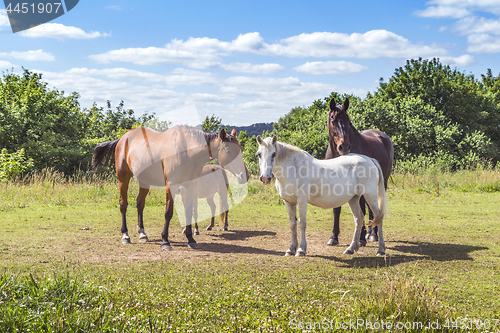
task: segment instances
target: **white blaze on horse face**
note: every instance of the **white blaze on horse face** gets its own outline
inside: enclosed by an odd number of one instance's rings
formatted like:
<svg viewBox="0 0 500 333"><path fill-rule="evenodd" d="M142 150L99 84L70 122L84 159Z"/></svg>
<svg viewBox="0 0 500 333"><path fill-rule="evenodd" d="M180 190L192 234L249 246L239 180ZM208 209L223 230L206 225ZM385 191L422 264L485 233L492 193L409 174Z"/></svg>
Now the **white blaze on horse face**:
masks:
<svg viewBox="0 0 500 333"><path fill-rule="evenodd" d="M258 149L257 154L259 160L260 174L260 179L265 185L269 184L272 178L273 171L275 164L276 148L274 144L272 144L272 138L266 138L266 139L258 141L259 145Z"/></svg>

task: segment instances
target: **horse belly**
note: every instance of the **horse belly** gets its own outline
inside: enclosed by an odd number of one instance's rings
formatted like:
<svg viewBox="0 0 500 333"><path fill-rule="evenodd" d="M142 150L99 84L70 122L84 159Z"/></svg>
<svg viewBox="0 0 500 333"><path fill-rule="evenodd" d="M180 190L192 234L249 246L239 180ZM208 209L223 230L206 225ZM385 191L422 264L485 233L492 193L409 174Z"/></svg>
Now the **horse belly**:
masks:
<svg viewBox="0 0 500 333"><path fill-rule="evenodd" d="M309 188L308 203L321 208L333 208L341 206L348 202L352 197L358 194L358 190L356 184L348 182L343 183L337 182L333 183L325 182L321 182L319 183L312 183Z"/></svg>
<svg viewBox="0 0 500 333"><path fill-rule="evenodd" d="M165 181L163 169L161 162L157 162L150 164L141 169L138 169L138 171L134 172L134 175L139 182L140 183L152 186L165 186Z"/></svg>

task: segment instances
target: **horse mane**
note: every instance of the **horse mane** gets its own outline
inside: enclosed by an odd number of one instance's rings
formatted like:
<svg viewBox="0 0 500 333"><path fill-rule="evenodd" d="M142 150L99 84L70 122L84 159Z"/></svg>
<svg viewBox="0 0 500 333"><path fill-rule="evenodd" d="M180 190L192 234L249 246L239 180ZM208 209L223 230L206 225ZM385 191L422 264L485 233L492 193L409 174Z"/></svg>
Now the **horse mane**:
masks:
<svg viewBox="0 0 500 333"><path fill-rule="evenodd" d="M205 137L205 139L207 143L208 144L213 141L217 138L218 138L219 134L220 133L215 132L211 132L204 130L202 130Z"/></svg>
<svg viewBox="0 0 500 333"><path fill-rule="evenodd" d="M301 153L306 155L312 157L309 153L297 147L283 142L277 141L276 144L276 156L277 160L281 160L293 154L296 154Z"/></svg>
<svg viewBox="0 0 500 333"><path fill-rule="evenodd" d="M217 132L210 132L203 129L197 128L199 127L195 127L184 125L177 125L183 127L184 131L188 132L194 136L192 137L201 137L202 134L205 139L207 144L208 145L217 138L219 137L219 133Z"/></svg>

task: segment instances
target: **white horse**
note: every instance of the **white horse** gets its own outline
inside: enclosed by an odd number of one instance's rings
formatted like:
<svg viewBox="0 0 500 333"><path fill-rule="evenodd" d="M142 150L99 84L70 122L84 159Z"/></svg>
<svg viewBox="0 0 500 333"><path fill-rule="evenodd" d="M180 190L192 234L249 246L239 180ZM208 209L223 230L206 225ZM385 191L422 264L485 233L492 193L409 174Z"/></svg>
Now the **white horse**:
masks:
<svg viewBox="0 0 500 333"><path fill-rule="evenodd" d="M214 226L216 207L214 200L215 193L218 193L219 197L220 224L224 224L223 230L228 232L228 212L229 208L228 201L228 194L229 182L225 170L221 167L214 164L204 166L201 174L198 180L198 198L202 199L206 198L208 204L211 210L211 223L205 230L211 230ZM194 205L193 216L195 228L194 235L200 235L197 222L198 220L198 203L196 199ZM180 186L176 193L177 194L185 195L185 188ZM182 232L185 233L185 228Z"/></svg>
<svg viewBox="0 0 500 333"><path fill-rule="evenodd" d="M384 179L380 166L376 160L363 155L349 154L328 160L318 160L299 148L277 141L277 137L263 139L258 135L257 140L259 147L257 153L259 159L260 173L260 180L265 184L269 184L274 173L278 192L284 201L289 215L291 234L291 246L286 252L286 256L294 255L298 256L305 255L307 246L305 234L307 203L323 208L333 208L348 203L355 220L355 231L351 245L345 250L343 254L352 254L360 248L359 240L364 218L358 202L363 195L374 213L374 219L371 224L379 227L379 241L377 255L385 255L385 246L382 229L383 216L388 212L388 206L384 184ZM296 205L299 205L299 226L301 234L300 245L298 249L297 232Z"/></svg>

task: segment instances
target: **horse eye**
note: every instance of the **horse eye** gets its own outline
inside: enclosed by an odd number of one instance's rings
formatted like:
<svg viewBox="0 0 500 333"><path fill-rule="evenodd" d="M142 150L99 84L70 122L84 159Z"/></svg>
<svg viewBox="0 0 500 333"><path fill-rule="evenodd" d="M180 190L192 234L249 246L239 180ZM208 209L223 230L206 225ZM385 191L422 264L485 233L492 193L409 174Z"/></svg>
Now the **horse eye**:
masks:
<svg viewBox="0 0 500 333"><path fill-rule="evenodd" d="M272 158L274 159L276 155L275 151L274 153L273 151Z"/></svg>
<svg viewBox="0 0 500 333"><path fill-rule="evenodd" d="M257 153L257 156L260 160L261 156L261 153Z"/></svg>

